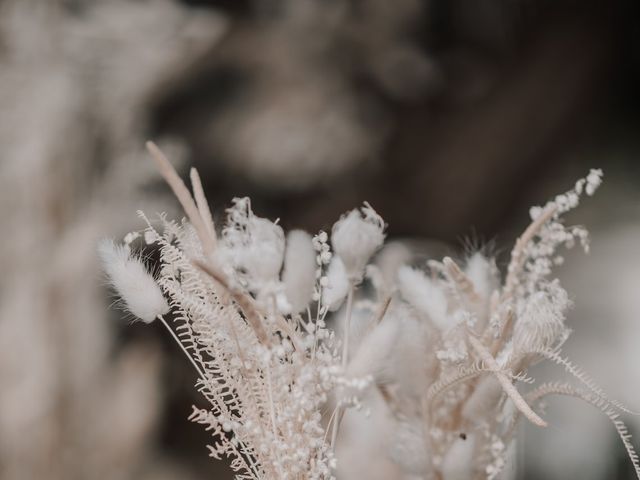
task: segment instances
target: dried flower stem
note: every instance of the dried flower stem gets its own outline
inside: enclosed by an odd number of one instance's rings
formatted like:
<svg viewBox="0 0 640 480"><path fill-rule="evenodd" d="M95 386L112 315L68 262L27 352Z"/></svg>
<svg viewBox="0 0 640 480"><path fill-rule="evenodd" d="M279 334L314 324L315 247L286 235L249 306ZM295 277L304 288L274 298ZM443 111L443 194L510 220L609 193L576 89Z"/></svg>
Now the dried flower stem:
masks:
<svg viewBox="0 0 640 480"><path fill-rule="evenodd" d="M202 244L205 255L209 255L214 250L214 241L211 236L189 191L184 183L171 164L159 148L153 142L149 141L145 144L147 148L158 167L160 173L171 188L182 206L187 216L195 229Z"/></svg>
<svg viewBox="0 0 640 480"><path fill-rule="evenodd" d="M480 301L480 298L474 287L473 283L455 262L449 257L445 257L442 262L447 274L457 286L459 292L463 294L465 299L472 303L476 303Z"/></svg>
<svg viewBox="0 0 640 480"><path fill-rule="evenodd" d="M275 319L277 324L281 332L285 334L291 341L295 350L299 352L305 351L302 346L295 331L282 315L275 313Z"/></svg>
<svg viewBox="0 0 640 480"><path fill-rule="evenodd" d="M493 356L497 355L499 351L503 344L503 339L507 338L510 333L513 326L515 314L511 308L507 307L498 337L494 339L490 351Z"/></svg>
<svg viewBox="0 0 640 480"><path fill-rule="evenodd" d="M546 427L547 423L535 413L522 397L508 376L501 372L500 367L492 355L476 337L471 334L468 337L469 342L481 359L492 371L501 385L504 391L512 400L517 409L521 411L526 418L534 424L542 427Z"/></svg>
<svg viewBox="0 0 640 480"><path fill-rule="evenodd" d="M214 267L198 260L194 260L193 264L213 279L229 292L231 296L241 309L247 321L254 331L258 339L264 346L269 347L271 344L269 336L265 329L259 313L256 309L250 297L244 293L236 291L229 286L228 282L222 273L217 271Z"/></svg>
<svg viewBox="0 0 640 480"><path fill-rule="evenodd" d="M184 345L172 328L171 328L162 315L158 315L157 317L166 328L170 334L183 351L185 355L189 360L194 367L201 378L203 382L208 383L209 381L200 367L195 361L193 357Z"/></svg>
<svg viewBox="0 0 640 480"><path fill-rule="evenodd" d="M351 284L347 297L346 314L344 325L343 344L342 356L341 361L343 369L345 371L348 363L349 349L349 337L353 303L353 299L355 287ZM344 413L344 409L339 405L332 427L331 445L334 449L336 443L339 429Z"/></svg>
<svg viewBox="0 0 640 480"><path fill-rule="evenodd" d="M543 226L548 221L554 216L557 210L557 205L551 205L538 216L527 228L517 240L511 254L511 259L508 270L502 297L503 302L510 299L517 284L517 279L524 265L526 258L524 251L526 247L533 239Z"/></svg>
<svg viewBox="0 0 640 480"><path fill-rule="evenodd" d="M215 249L217 242L215 226L208 202L204 193L204 191L198 171L193 167L190 171L190 176L195 200L197 208L208 232L212 243L212 247Z"/></svg>
<svg viewBox="0 0 640 480"><path fill-rule="evenodd" d="M269 407L270 417L272 429L273 438L276 439L278 438L276 417L273 395L273 383L270 365L268 361L265 368L267 384L267 388L269 403ZM274 452L275 457L278 459L278 463L280 466L280 455L275 446L275 445L270 446ZM282 475L281 470L278 474ZM280 467L277 468L280 470Z"/></svg>
<svg viewBox="0 0 640 480"><path fill-rule="evenodd" d="M372 323L372 327L379 324L385 316L388 310L391 303L393 297L387 296L382 302L378 310Z"/></svg>
<svg viewBox="0 0 640 480"><path fill-rule="evenodd" d="M341 360L343 369L344 367L345 369L348 363L350 338L351 321L353 302L354 290L354 286L352 285L349 290L347 298L346 312L345 323L344 321L343 348Z"/></svg>

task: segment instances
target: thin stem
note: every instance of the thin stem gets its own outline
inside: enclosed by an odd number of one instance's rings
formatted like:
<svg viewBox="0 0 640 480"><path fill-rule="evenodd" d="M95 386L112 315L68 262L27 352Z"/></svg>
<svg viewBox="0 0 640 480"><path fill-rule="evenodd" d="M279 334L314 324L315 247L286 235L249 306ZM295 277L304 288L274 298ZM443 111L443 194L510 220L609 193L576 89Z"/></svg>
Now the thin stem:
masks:
<svg viewBox="0 0 640 480"><path fill-rule="evenodd" d="M444 257L442 262L446 273L456 286L456 288L468 302L475 304L479 303L481 300L479 295L475 289L473 282L469 278L455 262L449 257Z"/></svg>
<svg viewBox="0 0 640 480"><path fill-rule="evenodd" d="M189 360L195 368L199 375L206 384L210 383L209 382L206 377L199 365L196 362L193 357L183 344L177 335L172 328L171 328L162 315L158 315L157 317L162 323L166 328L185 354Z"/></svg>
<svg viewBox="0 0 640 480"><path fill-rule="evenodd" d="M214 250L215 242L210 233L188 189L169 161L158 147L154 143L149 141L146 144L147 149L155 162L161 174L174 193L184 210L191 223L196 231L202 245L204 253L208 255Z"/></svg>
<svg viewBox="0 0 640 480"><path fill-rule="evenodd" d="M335 418L339 408L337 405L333 410L331 415L328 421L323 441L326 442L330 427L332 427Z"/></svg>
<svg viewBox="0 0 640 480"><path fill-rule="evenodd" d="M162 315L158 315L157 317L166 328L192 364L195 368L202 380L207 384L210 384L200 367L186 348L172 328L171 328ZM250 469L252 474L255 474L255 478L259 479L260 477L257 466L251 457L251 455L245 453L247 457ZM234 448L238 454L241 459L239 450L234 446ZM245 443L240 442L241 446Z"/></svg>
<svg viewBox="0 0 640 480"><path fill-rule="evenodd" d="M547 423L535 413L521 395L513 384L511 379L501 371L497 362L486 347L476 338L472 335L468 335L468 340L480 358L492 371L501 385L503 390L511 399L518 410L530 421L534 424L542 427L546 427Z"/></svg>
<svg viewBox="0 0 640 480"><path fill-rule="evenodd" d="M557 210L556 206L552 205L540 214L527 228L517 240L511 254L511 260L508 268L502 298L503 302L510 299L516 286L518 277L524 265L526 259L524 255L526 246L532 241L535 236L542 228L555 214Z"/></svg>
<svg viewBox="0 0 640 480"><path fill-rule="evenodd" d="M277 324L280 328L282 333L289 337L296 351L303 352L304 350L302 346L294 329L291 328L285 317L278 313L275 313L275 320Z"/></svg>
<svg viewBox="0 0 640 480"><path fill-rule="evenodd" d="M349 347L349 336L353 305L353 299L355 287L352 284L347 295L346 315L344 325L342 360L342 367L345 372L348 363ZM337 409L337 414L334 420L332 427L331 445L332 449L335 449L339 428L344 412L344 408L340 406Z"/></svg>
<svg viewBox="0 0 640 480"><path fill-rule="evenodd" d="M210 209L202 185L199 174L195 168L192 168L190 172L190 177L195 200L197 208L208 232L210 236L212 247L215 248L217 241L215 227Z"/></svg>
<svg viewBox="0 0 640 480"><path fill-rule="evenodd" d="M319 290L319 296L316 307L316 312L314 329L313 334L314 334L313 343L312 361L315 362L316 357L317 343L317 336L318 324L320 319L320 315L322 307L322 296L323 290L321 287ZM309 310L309 315L310 315L309 319L310 323L312 320L311 315Z"/></svg>
<svg viewBox="0 0 640 480"><path fill-rule="evenodd" d="M322 306L322 288L320 291L320 296L317 303L316 309L316 313L314 329L313 334L314 336L313 341L313 345L312 360L314 363L316 359L316 355L318 344L318 330L320 321L324 321L326 317L328 310L327 308ZM311 321L311 317L309 320Z"/></svg>
<svg viewBox="0 0 640 480"><path fill-rule="evenodd" d="M267 363L265 369L267 379L268 393L270 412L270 416L273 430L274 440L277 438L276 419L275 410L272 391L272 382L271 371L269 363Z"/></svg>
<svg viewBox="0 0 640 480"><path fill-rule="evenodd" d="M331 447L335 452L335 447L337 442L337 438L339 429L344 413L344 407L340 406L337 408L332 427Z"/></svg>
<svg viewBox="0 0 640 480"><path fill-rule="evenodd" d="M267 380L269 404L270 410L270 414L272 426L272 431L274 438L274 443L272 447L274 454L277 459L279 464L281 462L279 453L277 449L278 447L275 443L278 439L276 421L276 416L273 398L272 387L272 378L270 364L269 365L270 359L266 365L265 369ZM281 464L278 467L278 473L281 474Z"/></svg>
<svg viewBox="0 0 640 480"><path fill-rule="evenodd" d="M342 360L342 367L345 369L348 363L349 345L349 341L350 327L352 312L353 303L354 289L353 284L349 290L348 296L347 297L346 316L344 324L343 345Z"/></svg>

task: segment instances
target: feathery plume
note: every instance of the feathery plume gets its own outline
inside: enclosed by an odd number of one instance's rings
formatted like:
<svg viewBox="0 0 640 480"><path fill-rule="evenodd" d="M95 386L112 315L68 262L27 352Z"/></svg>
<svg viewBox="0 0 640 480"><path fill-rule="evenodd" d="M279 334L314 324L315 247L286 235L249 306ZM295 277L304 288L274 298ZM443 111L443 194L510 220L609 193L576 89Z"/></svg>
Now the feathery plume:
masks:
<svg viewBox="0 0 640 480"><path fill-rule="evenodd" d="M146 323L151 323L159 315L167 314L169 307L159 287L140 259L132 255L128 246L116 245L112 239L104 239L99 243L98 253L111 284L118 294L123 300L128 310L136 317Z"/></svg>

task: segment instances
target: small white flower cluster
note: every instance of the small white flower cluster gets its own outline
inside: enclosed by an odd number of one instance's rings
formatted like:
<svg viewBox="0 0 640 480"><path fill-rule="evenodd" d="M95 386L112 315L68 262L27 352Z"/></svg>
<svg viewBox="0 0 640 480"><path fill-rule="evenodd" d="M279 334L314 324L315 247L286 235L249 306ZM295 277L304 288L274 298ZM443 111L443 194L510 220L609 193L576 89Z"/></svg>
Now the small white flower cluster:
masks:
<svg viewBox="0 0 640 480"><path fill-rule="evenodd" d="M162 231L149 224L143 238L160 249L160 273L155 281L126 248L105 243L100 249L108 275L132 313L148 323L158 316L183 349L199 374L198 387L210 405L194 409L191 419L204 425L215 438L209 450L214 458L229 457L238 479L332 479L340 470L341 460L340 426L348 406L382 416L392 429L378 432L391 460L406 478L498 478L508 459L517 420L522 416L541 427L547 424L534 409L546 395L569 392L606 410L625 407L606 399L603 392L557 353L569 333L563 321L570 300L558 281L548 279L556 249L576 238L583 240L581 230L563 227L560 214L576 206L581 192L592 193L600 182L601 172L595 169L572 190L532 213L533 223L516 242L504 282L492 260L477 252L468 259L464 268L448 257L439 262L430 261L426 270L403 266L389 276L369 262L384 242L384 220L367 204L342 216L333 226L332 235L292 231L286 237L278 224L254 215L248 199L235 199L219 240L198 183L194 184L195 202L161 153L151 148L164 175L184 207L189 220L181 225L161 218ZM565 384L546 384L525 394L516 386L531 382L525 368L544 357L564 366L586 389L585 395ZM637 469L637 461L627 436L622 438ZM176 327L163 320L169 310ZM382 409L369 409L373 398ZM337 334L326 323L335 320Z"/></svg>
<svg viewBox="0 0 640 480"><path fill-rule="evenodd" d="M497 478L503 470L506 464L504 456L505 454L505 445L499 437L494 436L489 446L489 452L492 460L486 467L487 480L493 480Z"/></svg>

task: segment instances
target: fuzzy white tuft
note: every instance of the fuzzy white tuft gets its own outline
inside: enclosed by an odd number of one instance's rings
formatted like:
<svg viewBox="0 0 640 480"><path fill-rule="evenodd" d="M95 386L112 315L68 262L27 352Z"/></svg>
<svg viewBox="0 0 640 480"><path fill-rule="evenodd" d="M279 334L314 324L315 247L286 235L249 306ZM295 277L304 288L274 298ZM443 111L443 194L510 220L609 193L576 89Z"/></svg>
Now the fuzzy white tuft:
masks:
<svg viewBox="0 0 640 480"><path fill-rule="evenodd" d="M111 284L118 294L123 300L128 310L134 315L146 323L150 323L159 315L165 314L169 311L169 307L159 287L140 259L133 256L127 247L115 244L112 239L103 239L98 246L98 253Z"/></svg>
<svg viewBox="0 0 640 480"><path fill-rule="evenodd" d="M382 246L385 237L384 230L385 225L382 219L369 204L365 203L361 210L355 209L342 216L333 226L331 239L334 250L342 259L348 276L352 282L357 283L361 280L366 265L372 255Z"/></svg>
<svg viewBox="0 0 640 480"><path fill-rule="evenodd" d="M313 295L316 278L316 255L311 235L301 230L292 230L287 236L284 264L284 270L282 276L286 296L291 308L292 312L297 313L305 309L309 303Z"/></svg>
<svg viewBox="0 0 640 480"><path fill-rule="evenodd" d="M437 285L422 272L407 266L399 268L398 275L398 287L402 296L406 301L420 312L427 315L432 322L436 326L442 331L447 330L453 325L447 315L447 300L445 294L439 286Z"/></svg>
<svg viewBox="0 0 640 480"><path fill-rule="evenodd" d="M464 405L462 410L462 414L464 418L471 422L478 418L482 418L488 414L494 407L498 403L503 392L499 383L494 376L488 376L480 381L474 392L470 396Z"/></svg>
<svg viewBox="0 0 640 480"><path fill-rule="evenodd" d="M431 458L422 453L428 450L423 430L420 426L419 422L411 421L406 420L398 422L391 442L389 454L393 460L399 464L406 473L410 475L410 478L424 478L426 472L431 471Z"/></svg>
<svg viewBox="0 0 640 480"><path fill-rule="evenodd" d="M329 265L327 273L328 284L323 290L322 303L331 311L337 310L342 304L349 290L349 280L342 260L338 257L334 256Z"/></svg>
<svg viewBox="0 0 640 480"><path fill-rule="evenodd" d="M411 261L412 253L408 246L403 243L398 241L386 243L376 258L376 263L380 271L385 284L388 288L395 287L399 268L407 264Z"/></svg>
<svg viewBox="0 0 640 480"><path fill-rule="evenodd" d="M371 330L362 340L355 354L348 364L347 371L348 377L362 377L370 375L378 379L388 368L389 358L397 343L399 332L400 323L393 318L389 318L374 326Z"/></svg>
<svg viewBox="0 0 640 480"><path fill-rule="evenodd" d="M402 348L396 348L389 367L402 395L408 398L416 399L423 395L433 381L435 373L434 362L431 352L434 346L433 339L428 337L428 329L415 312L405 305L392 305L389 312L393 320L401 323L397 344Z"/></svg>
<svg viewBox="0 0 640 480"><path fill-rule="evenodd" d="M442 480L467 480L472 478L473 456L474 453L475 439L473 434L467 434L464 439L460 437L454 441L444 458L442 468Z"/></svg>
<svg viewBox="0 0 640 480"><path fill-rule="evenodd" d="M498 286L497 270L494 263L479 252L477 252L468 258L465 270L466 274L472 282L477 293L483 298L489 298L491 294Z"/></svg>

